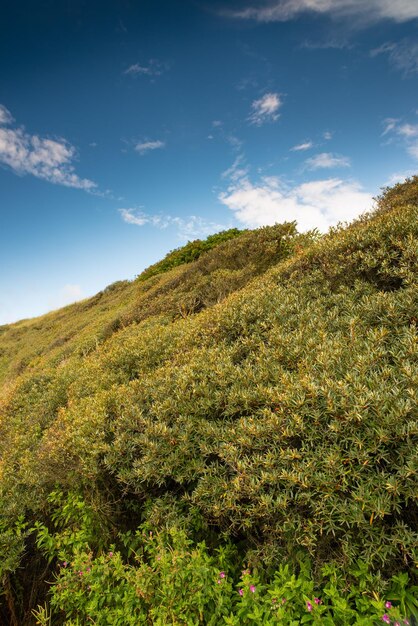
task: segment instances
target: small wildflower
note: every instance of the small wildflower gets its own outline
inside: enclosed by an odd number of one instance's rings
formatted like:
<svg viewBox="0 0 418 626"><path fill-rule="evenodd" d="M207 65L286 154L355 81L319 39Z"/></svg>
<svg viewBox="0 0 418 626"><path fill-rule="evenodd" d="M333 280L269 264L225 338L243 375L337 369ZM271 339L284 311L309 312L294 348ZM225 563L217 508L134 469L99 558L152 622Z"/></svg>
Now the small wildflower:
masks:
<svg viewBox="0 0 418 626"><path fill-rule="evenodd" d="M63 563L63 567L66 568L68 564L65 560Z"/></svg>
<svg viewBox="0 0 418 626"><path fill-rule="evenodd" d="M308 611L312 611L313 607L313 605L308 601L307 600L306 605Z"/></svg>
<svg viewBox="0 0 418 626"><path fill-rule="evenodd" d="M390 624L390 618L386 613L381 617L382 621L388 624Z"/></svg>
<svg viewBox="0 0 418 626"><path fill-rule="evenodd" d="M320 605L322 602L319 598L315 597L314 600L314 601L316 605Z"/></svg>
<svg viewBox="0 0 418 626"><path fill-rule="evenodd" d="M242 576L249 575L250 575L250 570L248 569L246 569L242 571Z"/></svg>
<svg viewBox="0 0 418 626"><path fill-rule="evenodd" d="M220 584L221 583L221 579L218 579L217 582L217 584Z"/></svg>
<svg viewBox="0 0 418 626"><path fill-rule="evenodd" d="M113 557L113 553L111 550L109 553L109 557Z"/></svg>
<svg viewBox="0 0 418 626"><path fill-rule="evenodd" d="M250 591L253 593L255 593L256 589L257 588L253 585L250 586Z"/></svg>
<svg viewBox="0 0 418 626"><path fill-rule="evenodd" d="M286 599L284 598L283 597L281 602L283 606L286 602Z"/></svg>
<svg viewBox="0 0 418 626"><path fill-rule="evenodd" d="M272 603L276 603L277 601L276 597L275 599L274 597L272 600Z"/></svg>
<svg viewBox="0 0 418 626"><path fill-rule="evenodd" d="M410 623L408 619L404 619L403 622L406 626L410 626Z"/></svg>
<svg viewBox="0 0 418 626"><path fill-rule="evenodd" d="M390 601L386 601L385 604L385 608L388 609L392 608L392 603Z"/></svg>
<svg viewBox="0 0 418 626"><path fill-rule="evenodd" d="M393 626L401 626L400 622L396 621Z"/></svg>
<svg viewBox="0 0 418 626"><path fill-rule="evenodd" d="M241 587L238 592L240 596L243 596L244 592L242 588Z"/></svg>
<svg viewBox="0 0 418 626"><path fill-rule="evenodd" d="M83 572L81 571L79 571L78 574L80 576L82 576Z"/></svg>
<svg viewBox="0 0 418 626"><path fill-rule="evenodd" d="M225 572L221 571L219 574L219 578L223 579L223 578L227 577L226 576Z"/></svg>

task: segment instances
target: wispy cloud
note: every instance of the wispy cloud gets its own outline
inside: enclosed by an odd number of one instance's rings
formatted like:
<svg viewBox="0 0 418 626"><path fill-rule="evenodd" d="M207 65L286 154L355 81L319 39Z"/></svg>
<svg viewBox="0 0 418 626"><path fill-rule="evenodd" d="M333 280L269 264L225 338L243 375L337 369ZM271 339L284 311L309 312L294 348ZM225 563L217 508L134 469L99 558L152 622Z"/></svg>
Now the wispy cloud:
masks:
<svg viewBox="0 0 418 626"><path fill-rule="evenodd" d="M204 237L229 227L228 225L217 223L198 216L192 215L184 218L162 214L149 214L145 212L140 208L120 208L119 211L123 219L126 223L138 226L151 226L160 229L165 229L171 227L176 229L178 238L183 241Z"/></svg>
<svg viewBox="0 0 418 626"><path fill-rule="evenodd" d="M386 19L392 20L399 23L418 18L418 3L414 0L366 0L271 0L258 5L249 7L236 11L225 11L225 14L238 18L255 20L261 22L282 22L292 20L304 13L314 13L326 15L335 18L356 18L362 22L370 23Z"/></svg>
<svg viewBox="0 0 418 626"><path fill-rule="evenodd" d="M397 118L386 118L384 121L384 125L385 127L383 131L382 136L386 135L395 129L397 125L400 120Z"/></svg>
<svg viewBox="0 0 418 626"><path fill-rule="evenodd" d="M416 173L415 170L405 170L407 171L400 172L396 172L389 176L389 177L385 183L385 186L392 186L398 183L400 183L404 182L407 178L411 177Z"/></svg>
<svg viewBox="0 0 418 626"><path fill-rule="evenodd" d="M391 65L396 69L402 72L403 76L405 77L414 75L418 73L418 41L403 40L397 43L391 42L387 42L372 50L371 49L370 56L375 57L383 54L387 56Z"/></svg>
<svg viewBox="0 0 418 626"><path fill-rule="evenodd" d="M355 45L349 42L344 38L336 39L338 38L330 38L332 39L318 40L317 41L311 40L306 40L299 46L308 50L325 50L330 49L337 50L352 49Z"/></svg>
<svg viewBox="0 0 418 626"><path fill-rule="evenodd" d="M227 178L233 181L236 181L246 176L247 176L249 169L245 162L245 158L243 154L239 154L235 159L232 165L226 170L221 174L222 178Z"/></svg>
<svg viewBox="0 0 418 626"><path fill-rule="evenodd" d="M155 59L151 59L145 63L135 63L131 65L125 70L122 74L134 76L141 75L152 77L160 76L161 75L168 70L168 66L164 63Z"/></svg>
<svg viewBox="0 0 418 626"><path fill-rule="evenodd" d="M314 145L312 141L308 141L301 143L294 146L289 150L293 151L305 151L311 149L313 146Z"/></svg>
<svg viewBox="0 0 418 626"><path fill-rule="evenodd" d="M372 195L362 190L360 184L354 181L345 181L341 179L334 178L304 183L294 187L287 186L277 177L261 178L257 184L245 178L230 186L227 191L223 192L219 195L219 200L232 211L237 220L247 227L253 228L265 225L270 225L279 222L296 220L300 229L304 231L314 228L324 232L331 226L341 221L349 221L372 207L373 200Z"/></svg>
<svg viewBox="0 0 418 626"><path fill-rule="evenodd" d="M249 117L249 121L253 124L259 126L267 122L275 122L279 117L279 110L282 105L281 99L279 93L266 93L263 97L253 102L251 106L252 111Z"/></svg>
<svg viewBox="0 0 418 626"><path fill-rule="evenodd" d="M82 189L88 191L94 191L97 187L96 183L88 179L82 179L75 173L73 163L76 157L76 149L64 139L55 139L43 138L36 135L31 135L25 131L23 127L11 128L0 128L0 163L7 166L15 173L21 175L29 174L52 183ZM13 120L8 110L2 106L0 124L10 124Z"/></svg>
<svg viewBox="0 0 418 626"><path fill-rule="evenodd" d="M3 125L9 124L13 122L14 120L10 112L4 105L0 104L0 124Z"/></svg>
<svg viewBox="0 0 418 626"><path fill-rule="evenodd" d="M140 209L136 208L121 208L117 210L121 213L122 218L126 223L135 225L140 226L151 225L162 229L167 227L170 223L170 218L166 216L158 215L151 215L144 212Z"/></svg>
<svg viewBox="0 0 418 626"><path fill-rule="evenodd" d="M392 139L391 136L397 138L405 147L407 151L413 158L418 160L418 124L411 124L395 118L389 118L384 121L385 127L382 136L390 135L389 143Z"/></svg>
<svg viewBox="0 0 418 626"><path fill-rule="evenodd" d="M165 142L164 142L160 140L155 140L153 141L146 141L140 142L135 146L135 150L141 154L142 155L150 151L156 150L157 149L161 149L165 147Z"/></svg>
<svg viewBox="0 0 418 626"><path fill-rule="evenodd" d="M329 131L325 131L323 134L323 138L326 140L331 140L333 136L333 133Z"/></svg>
<svg viewBox="0 0 418 626"><path fill-rule="evenodd" d="M350 158L341 155L337 155L330 153L320 153L306 160L306 164L308 168L312 170L319 169L326 169L344 167L350 167Z"/></svg>

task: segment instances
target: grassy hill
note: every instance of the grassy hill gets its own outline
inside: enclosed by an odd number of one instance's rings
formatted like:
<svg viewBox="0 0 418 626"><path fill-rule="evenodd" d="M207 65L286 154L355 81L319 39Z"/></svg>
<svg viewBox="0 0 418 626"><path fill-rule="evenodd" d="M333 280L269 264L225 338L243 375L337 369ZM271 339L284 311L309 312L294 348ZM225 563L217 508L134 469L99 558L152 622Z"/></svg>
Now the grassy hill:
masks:
<svg viewBox="0 0 418 626"><path fill-rule="evenodd" d="M418 177L384 191L374 213L321 237L316 233L298 234L294 224L230 233L184 247L131 282L116 282L95 297L35 319L0 328L1 397L0 412L0 573L3 589L0 620L13 624L354 624L399 623L416 612L416 569L418 565L417 276L418 232Z"/></svg>

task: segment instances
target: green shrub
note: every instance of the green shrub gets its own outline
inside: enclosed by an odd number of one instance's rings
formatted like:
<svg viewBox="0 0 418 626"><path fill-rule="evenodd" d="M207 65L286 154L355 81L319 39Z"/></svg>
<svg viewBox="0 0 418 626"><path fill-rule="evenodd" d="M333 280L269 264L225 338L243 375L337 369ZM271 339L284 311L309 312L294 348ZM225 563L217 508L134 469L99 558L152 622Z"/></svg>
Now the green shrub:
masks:
<svg viewBox="0 0 418 626"><path fill-rule="evenodd" d="M385 207L386 192L375 212L319 238L315 232L300 236L292 223L245 233L223 242L198 259L147 279L118 286L87 302L76 304L37 320L21 322L2 331L0 341L7 382L0 391L0 541L12 548L1 556L5 595L0 598L0 620L8 624L13 609L21 623L27 623L28 603L42 596L56 562L44 565L42 551L50 548L15 530L36 525L44 539L75 533L73 521L56 528L64 502L47 503L48 493L78 489L94 511L93 540L86 536L70 560L84 559L90 550L106 574L105 546L115 544L121 583L130 598L132 583L152 557L133 563L118 543L117 535L150 523L154 534L174 550L166 529L182 533L188 577L190 554L196 549L202 573L220 568L215 549L233 544L239 556L259 576L255 586L269 590L280 562L298 577L302 561L309 556L313 573L303 577L324 602L303 614L303 619L342 619L335 612L348 606L346 620L354 619L354 611L368 619L383 607L368 603L364 609L348 594L358 562L366 562L374 582L369 587L381 595L389 580L408 575L414 584L418 562L418 495L417 344L418 207L414 199L413 183L396 191L400 205ZM224 619L269 620L267 595L236 596L239 580L228 575L235 591L224 598L232 607ZM339 572L338 601L330 607L325 601L326 571ZM288 607L289 624L302 617L300 598ZM237 614L239 604L256 600L258 613ZM165 585L153 570L151 588ZM194 591L187 576L184 583L188 598ZM11 374L21 361L26 367L18 376ZM154 598L145 612L164 604ZM189 620L201 619L195 604ZM39 619L44 619L50 608L39 609ZM208 602L219 592L216 580ZM85 620L69 610L69 620ZM113 589L115 578L110 572L109 585ZM74 586L74 599L82 596Z"/></svg>
<svg viewBox="0 0 418 626"><path fill-rule="evenodd" d="M185 531L175 527L155 534L147 524L134 533L126 533L120 537L123 547L119 550L112 544L108 550L94 552L86 541L91 534L91 514L80 499L71 494L66 502L55 493L51 501L62 506L54 517L57 525L72 523L73 531L52 534L42 525L37 524L38 544L50 558L58 558L56 577L50 593L50 609L34 611L40 625L51 623L42 616L61 617L68 625L92 622L100 626L151 624L162 626L169 624L241 625L322 624L331 626L372 625L380 623L408 624L408 617L418 612L417 588L409 586L407 575L395 576L383 589L381 579L371 574L365 562L357 562L350 571L350 587L346 588L346 580L334 566L326 566L314 577L310 561L300 558L294 571L285 563L268 572L262 568L251 569L243 565L235 547L229 543L210 552L205 542L195 543L188 538Z"/></svg>

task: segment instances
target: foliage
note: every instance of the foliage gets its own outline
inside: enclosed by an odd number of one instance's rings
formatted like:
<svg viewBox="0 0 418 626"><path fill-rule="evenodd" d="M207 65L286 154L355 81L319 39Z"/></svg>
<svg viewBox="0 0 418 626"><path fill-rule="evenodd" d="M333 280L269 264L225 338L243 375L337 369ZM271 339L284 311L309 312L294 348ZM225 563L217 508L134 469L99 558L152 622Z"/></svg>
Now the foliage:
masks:
<svg viewBox="0 0 418 626"><path fill-rule="evenodd" d="M416 175L405 180L404 182L395 184L391 187L384 187L381 194L377 197L377 210L381 213L403 206L413 205L418 206L418 176Z"/></svg>
<svg viewBox="0 0 418 626"><path fill-rule="evenodd" d="M170 252L160 261L144 270L138 277L141 280L145 280L153 276L166 272L171 269L178 266L196 261L201 255L223 243L239 236L244 232L236 228L231 229L208 236L204 241L199 239L189 242L184 246Z"/></svg>
<svg viewBox="0 0 418 626"><path fill-rule="evenodd" d="M91 528L89 510L77 499L82 516L77 515L79 543L64 533L50 534L46 527L38 525L38 542L49 556L58 557L56 576L50 595L50 615L47 608L35 610L38 624L49 624L54 617L62 616L68 625L82 624L91 621L100 626L151 624L162 626L169 624L244 625L256 624L271 625L322 624L326 626L372 625L383 622L408 624L407 616L418 613L418 603L415 593L418 588L408 588L408 575L394 577L381 594L377 591L381 586L381 580L370 572L366 564L359 560L349 572L351 586L346 589L344 578L335 566L325 566L315 581L310 561L300 557L296 571L292 571L288 565L281 564L269 573L243 566L233 545L229 543L211 553L204 542L195 543L188 538L186 532L174 526L163 532L152 532L147 525L134 532L120 536L124 547L120 551L113 546L96 554L84 541ZM68 509L68 504L61 522L68 522ZM69 501L74 503L74 496L70 495Z"/></svg>
<svg viewBox="0 0 418 626"><path fill-rule="evenodd" d="M40 318L0 329L4 381L0 403L0 532L4 603L0 598L0 621L28 623L28 610L39 604L37 620L50 619L41 581L51 580L58 558L81 565L93 561L110 607L122 621L133 601L148 621L165 615L166 623L209 623L214 604L226 607L225 623L276 623L272 600L289 580L297 581L303 596L288 598L280 624L331 619L336 623L368 624L381 617L383 591L392 588L392 621L406 615L418 563L417 277L418 273L418 206L414 199L418 183L415 178L397 191L394 205L387 190L373 213L319 237L316 233L298 234L293 223L246 232L205 252L200 258L144 280L118 284L89 300ZM88 598L72 568L58 574L71 594L54 584L51 604L57 620L83 624ZM241 583L233 564L241 562L251 569L256 593L238 594ZM231 550L227 582L222 585L211 577L228 567L218 560L220 550ZM154 541L137 542L136 528L152 530ZM173 580L173 553L182 558L182 572ZM131 537L133 553L123 546L120 536ZM149 601L135 591L143 587L151 593ZM313 568L309 573L301 567L308 557ZM190 611L190 620L169 611ZM366 562L369 574L354 574ZM199 569L198 587L194 587L194 569ZM97 620L105 619L96 605ZM366 590L363 577L371 576Z"/></svg>
<svg viewBox="0 0 418 626"><path fill-rule="evenodd" d="M24 320L15 324L0 327L0 383L12 381L21 374L31 375L37 372L43 372L50 367L62 367L73 354L84 357L93 352L114 334L132 324L156 321L160 323L192 314L219 302L233 291L241 288L250 280L293 252L296 246L300 249L310 243L314 234L298 235L294 224L284 224L249 232L233 229L208 237L205 241L193 242L173 252L163 269L158 263L155 270L151 268L143 273L134 281L117 281L93 297L33 320ZM204 252L203 256L193 263L191 261Z"/></svg>

